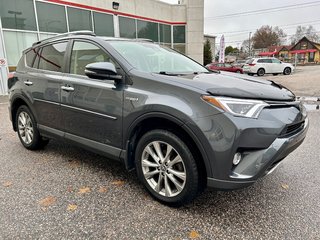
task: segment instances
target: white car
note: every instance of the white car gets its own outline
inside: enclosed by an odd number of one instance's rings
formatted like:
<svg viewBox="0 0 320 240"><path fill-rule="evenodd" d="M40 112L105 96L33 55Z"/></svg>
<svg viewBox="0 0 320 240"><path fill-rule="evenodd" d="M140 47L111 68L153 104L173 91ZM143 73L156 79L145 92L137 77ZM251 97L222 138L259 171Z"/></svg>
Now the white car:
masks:
<svg viewBox="0 0 320 240"><path fill-rule="evenodd" d="M268 73L275 75L282 73L285 75L289 75L290 74L294 71L294 67L293 65L289 63L285 63L281 61L276 58L251 58L243 67L243 71L249 75L252 75L257 74L258 76L262 76L265 74L270 74Z"/></svg>

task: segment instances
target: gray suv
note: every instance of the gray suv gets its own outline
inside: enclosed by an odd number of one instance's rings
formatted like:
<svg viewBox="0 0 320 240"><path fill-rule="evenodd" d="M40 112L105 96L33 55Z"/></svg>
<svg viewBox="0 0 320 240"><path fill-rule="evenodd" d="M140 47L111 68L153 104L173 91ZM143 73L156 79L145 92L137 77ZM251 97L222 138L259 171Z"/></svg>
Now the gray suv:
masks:
<svg viewBox="0 0 320 240"><path fill-rule="evenodd" d="M173 50L142 39L124 39L97 37L91 32L74 32L61 35L38 42L24 51L13 77L8 80L10 99L9 109L13 127L25 148L32 150L44 147L51 138L66 140L112 159L123 162L127 170L135 169L140 180L153 197L166 204L176 206L188 203L207 187L218 189L235 189L249 186L261 177L273 171L283 159L303 142L308 128L308 120L304 107L295 100L294 94L284 87L273 82L235 74L212 72L185 56Z"/></svg>

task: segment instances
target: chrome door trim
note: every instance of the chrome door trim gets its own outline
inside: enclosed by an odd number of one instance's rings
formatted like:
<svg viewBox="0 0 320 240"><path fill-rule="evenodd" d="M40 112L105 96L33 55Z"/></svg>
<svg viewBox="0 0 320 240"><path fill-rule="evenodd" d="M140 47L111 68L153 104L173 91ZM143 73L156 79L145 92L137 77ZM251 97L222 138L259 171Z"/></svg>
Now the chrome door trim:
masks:
<svg viewBox="0 0 320 240"><path fill-rule="evenodd" d="M60 105L60 103L51 101L44 100L36 98L33 99L36 101L47 103L56 105Z"/></svg>
<svg viewBox="0 0 320 240"><path fill-rule="evenodd" d="M93 114L107 118L114 120L117 120L117 117L112 116L96 112L88 110L83 109L76 107L71 106L63 104L60 105L63 107L64 107L80 111L88 113Z"/></svg>
<svg viewBox="0 0 320 240"><path fill-rule="evenodd" d="M51 104L63 106L62 107L73 109L75 110L84 112L97 115L103 117L108 118L113 120L117 120L117 117L112 116L96 112L88 110L83 109L76 107L71 106L63 104L62 104L55 102L45 100L34 98L35 101L37 101Z"/></svg>

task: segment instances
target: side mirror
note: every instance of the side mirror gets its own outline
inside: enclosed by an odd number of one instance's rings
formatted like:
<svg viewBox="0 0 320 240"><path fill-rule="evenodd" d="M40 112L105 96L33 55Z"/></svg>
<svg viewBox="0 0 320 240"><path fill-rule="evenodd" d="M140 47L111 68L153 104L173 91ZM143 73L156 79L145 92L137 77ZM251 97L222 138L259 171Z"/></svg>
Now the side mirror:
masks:
<svg viewBox="0 0 320 240"><path fill-rule="evenodd" d="M122 76L117 74L117 72L114 64L110 62L96 62L94 63L88 64L85 68L85 74L90 78L104 80L121 80L122 78Z"/></svg>

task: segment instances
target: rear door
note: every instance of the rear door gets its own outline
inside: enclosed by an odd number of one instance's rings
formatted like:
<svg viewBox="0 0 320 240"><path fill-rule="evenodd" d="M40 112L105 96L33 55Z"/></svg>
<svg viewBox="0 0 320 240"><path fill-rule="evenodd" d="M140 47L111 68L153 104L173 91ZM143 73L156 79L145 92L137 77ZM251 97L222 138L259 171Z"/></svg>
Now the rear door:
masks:
<svg viewBox="0 0 320 240"><path fill-rule="evenodd" d="M116 85L113 80L100 80L88 78L85 74L85 66L90 63L97 62L111 62L116 64L109 55L102 47L91 41L81 40L74 40L70 45L70 53L69 70L70 74L67 74L63 81L62 90L62 111L64 128L66 133L66 138L97 148L101 147L112 155L119 155L119 150L122 146L122 114L123 92L122 85Z"/></svg>
<svg viewBox="0 0 320 240"><path fill-rule="evenodd" d="M29 53L26 54L26 73L25 71L23 82L26 86L26 93L31 100L38 120L39 128L42 130L46 130L50 132L56 132L54 129L62 130L60 102L61 93L60 88L64 74L65 57L68 41L61 41L48 44L35 49L31 49ZM28 57L29 54L36 54L35 58Z"/></svg>

